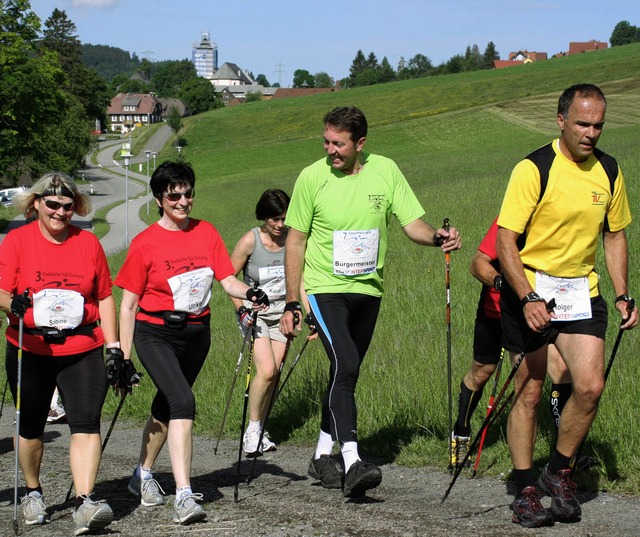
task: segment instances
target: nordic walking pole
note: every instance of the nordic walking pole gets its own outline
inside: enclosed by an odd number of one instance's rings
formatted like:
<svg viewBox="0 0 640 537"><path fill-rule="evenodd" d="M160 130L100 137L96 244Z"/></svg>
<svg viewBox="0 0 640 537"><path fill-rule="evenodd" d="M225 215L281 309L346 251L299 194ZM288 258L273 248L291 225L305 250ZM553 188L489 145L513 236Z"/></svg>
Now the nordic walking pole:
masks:
<svg viewBox="0 0 640 537"><path fill-rule="evenodd" d="M306 337L305 342L302 347L298 354L295 358L284 379L281 384L279 389L276 394L276 399L279 398L282 392L294 369L307 346L310 340L310 337L316 334L316 329L313 323L313 318L309 312L305 317L304 322L309 326L310 332L308 336Z"/></svg>
<svg viewBox="0 0 640 537"><path fill-rule="evenodd" d="M234 501L238 502L238 490L240 479L240 473L242 457L243 442L243 438L246 421L248 404L251 375L252 369L253 349L255 338L255 322L250 328L251 336L251 340L249 348L248 362L245 385L243 409L242 419L240 431L240 437L238 451L237 471L236 480L234 491Z"/></svg>
<svg viewBox="0 0 640 537"><path fill-rule="evenodd" d="M611 355L606 368L604 376L605 385L609 375L621 341L622 335L626 331L620 328L617 335ZM632 297L627 303L627 311L630 316L635 307L635 301Z"/></svg>
<svg viewBox="0 0 640 537"><path fill-rule="evenodd" d="M113 418L103 441L101 451L101 455L104 451L108 442L117 420L126 398L127 392L122 396ZM65 499L65 503L69 501L73 488L74 484L72 480Z"/></svg>
<svg viewBox="0 0 640 537"><path fill-rule="evenodd" d="M3 392L2 401L0 405L0 418L2 415L2 413L6 396L6 394L8 386L8 377L5 382L5 384Z"/></svg>
<svg viewBox="0 0 640 537"><path fill-rule="evenodd" d="M307 337L304 344L292 363L285 376L276 395L276 399L280 397L288 380L290 377L295 367L306 348L310 340Z"/></svg>
<svg viewBox="0 0 640 537"><path fill-rule="evenodd" d="M19 332L18 345L17 368L16 407L16 423L15 446L15 463L14 486L14 503L13 524L14 534L18 536L18 517L17 513L18 499L18 480L19 458L20 434L21 410L21 394L22 372L23 339L24 329L24 314L19 314ZM24 290L23 296L28 297L28 290Z"/></svg>
<svg viewBox="0 0 640 537"><path fill-rule="evenodd" d="M451 313L450 290L450 251L445 252L445 272L446 294L446 314L447 334L446 338L447 346L447 370L448 392L448 427L449 463L448 467L450 472L454 469L451 462L452 440L451 433L453 429L453 404L452 381L452 364L451 341ZM449 232L449 219L445 218L443 222L443 229Z"/></svg>
<svg viewBox="0 0 640 537"><path fill-rule="evenodd" d="M492 392L489 399L486 416L488 417L491 413L493 409L497 385L499 379L504 358L505 351L503 347L501 351L499 363L494 374L494 378ZM476 476L485 440L487 429L486 427L481 437L475 462L472 474L472 478Z"/></svg>
<svg viewBox="0 0 640 537"><path fill-rule="evenodd" d="M485 418L476 436L470 446L468 451L463 460L461 465L457 467L450 484L441 501L442 504L447 498L449 494L471 454L475 448L486 428L499 416L499 412L495 411ZM500 391L494 401L494 407L497 407L511 382L515 376L519 367L526 356L527 348L533 336L532 335L527 342L513 365L512 369ZM555 299L551 299L546 305L548 311L552 311L555 307ZM506 402L500 409L500 413L506 405ZM513 393L509 396L508 400L512 399Z"/></svg>
<svg viewBox="0 0 640 537"><path fill-rule="evenodd" d="M274 379L274 385L271 392L267 409L261 428L257 446L257 450L253 459L246 481L247 485L251 482L254 468L257 458L262 455L261 447L263 438L267 423L275 402L277 396L279 383L283 368L291 345L292 337L288 337L281 363ZM296 318L294 313L294 327L296 323L295 320Z"/></svg>
<svg viewBox="0 0 640 537"><path fill-rule="evenodd" d="M625 331L620 327L611 354L610 358L607 364L604 375L604 384L605 386L620 344L622 336ZM586 435L580 445L575 455L572 459L570 465L573 471L575 470L575 466L586 440ZM627 311L630 316L635 306L635 301L632 297L627 303Z"/></svg>
<svg viewBox="0 0 640 537"><path fill-rule="evenodd" d="M217 455L218 448L222 437L233 393L243 358L245 350L251 339L253 332L251 328L257 321L257 311L254 311L252 315L252 325L247 328L240 351L231 384L228 394L221 424L214 450L214 455Z"/></svg>

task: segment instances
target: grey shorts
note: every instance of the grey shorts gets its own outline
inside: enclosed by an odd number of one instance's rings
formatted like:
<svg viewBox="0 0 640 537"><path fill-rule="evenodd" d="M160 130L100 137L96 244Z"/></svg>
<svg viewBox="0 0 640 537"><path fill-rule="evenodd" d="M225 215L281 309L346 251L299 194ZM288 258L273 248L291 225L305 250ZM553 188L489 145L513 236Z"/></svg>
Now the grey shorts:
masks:
<svg viewBox="0 0 640 537"><path fill-rule="evenodd" d="M256 338L268 338L275 341L286 342L287 338L282 333L279 328L281 313L276 316L268 316L263 317L259 315L257 319L256 330Z"/></svg>

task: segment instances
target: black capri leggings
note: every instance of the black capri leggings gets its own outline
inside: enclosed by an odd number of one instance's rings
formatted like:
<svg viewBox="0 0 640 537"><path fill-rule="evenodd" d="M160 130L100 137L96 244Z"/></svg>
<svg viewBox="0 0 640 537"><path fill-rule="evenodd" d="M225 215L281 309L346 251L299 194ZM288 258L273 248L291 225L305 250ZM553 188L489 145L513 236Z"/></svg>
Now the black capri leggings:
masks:
<svg viewBox="0 0 640 537"><path fill-rule="evenodd" d="M102 346L86 353L64 356L48 356L31 353L23 350L22 363L20 414L20 436L26 439L35 439L41 437L44 431L53 393L57 384L63 402L71 434L80 433L99 434L101 412L108 388ZM12 394L15 402L17 390L17 363L18 347L7 341L6 362L7 376Z"/></svg>
<svg viewBox="0 0 640 537"><path fill-rule="evenodd" d="M152 402L151 413L156 420L166 423L173 419L195 419L195 399L191 389L203 365L209 351L211 339L209 324L187 324L183 330L176 330L160 325L153 324L136 320L134 338L136 350L139 358L158 390Z"/></svg>
<svg viewBox="0 0 640 537"><path fill-rule="evenodd" d="M316 327L330 362L330 372L329 385L323 401L321 428L324 432L331 433L333 439L339 441L341 445L349 441L357 441L357 412L355 400L355 390L361 364L371 342L382 298L367 295L352 293L336 294L311 294L309 300Z"/></svg>

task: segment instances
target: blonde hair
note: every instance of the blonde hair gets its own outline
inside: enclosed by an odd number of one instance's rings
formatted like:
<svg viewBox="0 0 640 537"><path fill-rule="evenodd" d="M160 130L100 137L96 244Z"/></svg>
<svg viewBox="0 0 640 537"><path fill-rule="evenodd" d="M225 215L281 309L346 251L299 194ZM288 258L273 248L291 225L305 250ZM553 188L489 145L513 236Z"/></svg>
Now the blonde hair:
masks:
<svg viewBox="0 0 640 537"><path fill-rule="evenodd" d="M14 198L14 205L27 219L37 214L34 204L36 199L48 196L68 197L74 199L74 213L80 216L85 216L91 212L92 208L92 203L88 195L79 191L76 184L70 176L61 172L51 172L42 176L28 191L17 194Z"/></svg>

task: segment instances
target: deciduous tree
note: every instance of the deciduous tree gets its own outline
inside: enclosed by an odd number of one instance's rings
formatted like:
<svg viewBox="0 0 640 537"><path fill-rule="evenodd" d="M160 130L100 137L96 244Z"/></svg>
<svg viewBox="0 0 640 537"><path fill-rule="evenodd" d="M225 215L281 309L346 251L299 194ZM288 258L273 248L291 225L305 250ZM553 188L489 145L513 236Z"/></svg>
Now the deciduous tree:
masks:
<svg viewBox="0 0 640 537"><path fill-rule="evenodd" d="M628 44L640 41L640 28L632 25L627 21L620 21L615 27L610 38L611 47Z"/></svg>
<svg viewBox="0 0 640 537"><path fill-rule="evenodd" d="M314 78L309 71L302 69L298 69L294 71L293 86L294 88L307 87L314 87Z"/></svg>
<svg viewBox="0 0 640 537"><path fill-rule="evenodd" d="M314 87L319 88L329 88L335 85L334 79L325 72L319 72L314 75Z"/></svg>
<svg viewBox="0 0 640 537"><path fill-rule="evenodd" d="M201 77L196 77L185 82L179 95L180 99L188 106L193 114L204 112L219 107L223 106L221 99L217 95L214 87L209 80Z"/></svg>

